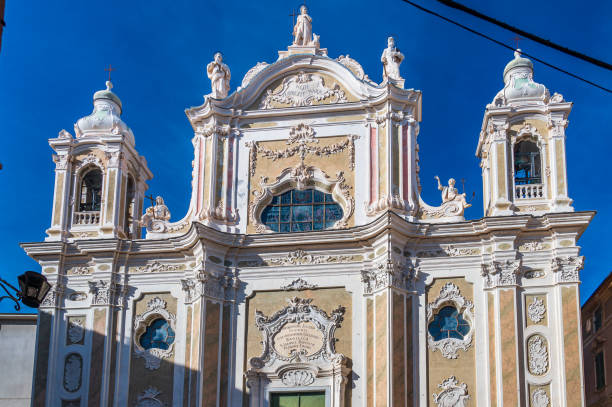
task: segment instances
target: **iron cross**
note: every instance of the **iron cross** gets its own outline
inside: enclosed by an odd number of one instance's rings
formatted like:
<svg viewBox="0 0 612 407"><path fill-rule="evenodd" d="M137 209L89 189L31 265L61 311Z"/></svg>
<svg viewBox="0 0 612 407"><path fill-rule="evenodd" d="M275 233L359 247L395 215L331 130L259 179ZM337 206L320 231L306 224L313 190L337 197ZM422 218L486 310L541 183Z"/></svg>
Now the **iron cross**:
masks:
<svg viewBox="0 0 612 407"><path fill-rule="evenodd" d="M111 79L111 72L117 69L113 69L111 64L109 64L108 68L104 68L106 69L104 70L108 72L108 80L110 83Z"/></svg>

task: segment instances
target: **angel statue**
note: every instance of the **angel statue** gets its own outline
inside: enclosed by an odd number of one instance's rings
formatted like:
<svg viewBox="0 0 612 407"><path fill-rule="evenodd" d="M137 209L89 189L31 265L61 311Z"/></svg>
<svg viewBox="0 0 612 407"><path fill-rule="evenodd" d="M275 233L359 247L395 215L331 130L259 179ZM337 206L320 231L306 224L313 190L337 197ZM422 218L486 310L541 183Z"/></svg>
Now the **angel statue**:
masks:
<svg viewBox="0 0 612 407"><path fill-rule="evenodd" d="M394 37L388 37L388 46L383 52L381 57L381 61L383 64L383 79L401 80L400 72L399 67L405 56L395 47Z"/></svg>
<svg viewBox="0 0 612 407"><path fill-rule="evenodd" d="M229 92L231 75L229 67L223 62L222 53L218 52L214 56L214 61L209 63L207 66L207 75L211 82L212 93L211 94L214 99L221 99L226 98Z"/></svg>

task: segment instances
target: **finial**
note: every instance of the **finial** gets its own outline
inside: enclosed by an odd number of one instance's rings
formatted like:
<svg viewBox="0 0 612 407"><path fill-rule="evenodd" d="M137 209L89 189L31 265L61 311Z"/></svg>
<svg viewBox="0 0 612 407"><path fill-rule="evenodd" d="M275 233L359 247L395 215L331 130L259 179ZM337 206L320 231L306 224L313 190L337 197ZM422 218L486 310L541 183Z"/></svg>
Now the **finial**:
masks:
<svg viewBox="0 0 612 407"><path fill-rule="evenodd" d="M514 52L515 59L516 58L520 58L521 56L521 52L523 51L519 48L517 48Z"/></svg>
<svg viewBox="0 0 612 407"><path fill-rule="evenodd" d="M109 91L113 88L113 85L111 81L109 80L107 81L106 82L106 90Z"/></svg>

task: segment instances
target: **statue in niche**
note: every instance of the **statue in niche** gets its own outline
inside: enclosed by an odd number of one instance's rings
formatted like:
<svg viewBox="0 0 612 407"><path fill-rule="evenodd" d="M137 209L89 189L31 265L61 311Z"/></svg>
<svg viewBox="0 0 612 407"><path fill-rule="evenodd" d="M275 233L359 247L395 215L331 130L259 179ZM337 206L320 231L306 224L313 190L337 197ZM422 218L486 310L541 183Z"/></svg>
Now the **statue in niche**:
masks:
<svg viewBox="0 0 612 407"><path fill-rule="evenodd" d="M454 187L456 182L454 178L450 178L448 181L448 186L444 186L442 185L438 176L433 177L437 180L438 186L438 190L442 191L442 203L452 202L454 201L459 202L462 206L462 208L467 208L472 206L467 202L465 198L466 194L465 193L459 194L457 188Z"/></svg>
<svg viewBox="0 0 612 407"><path fill-rule="evenodd" d="M226 98L229 92L231 75L229 67L223 62L222 53L218 52L214 56L214 61L213 61L207 65L207 76L211 81L212 97L216 99L221 99Z"/></svg>
<svg viewBox="0 0 612 407"><path fill-rule="evenodd" d="M393 80L401 80L400 70L399 68L405 56L395 47L395 42L393 37L388 37L388 44L387 48L383 52L381 57L381 61L383 64L383 79L386 80L390 79Z"/></svg>
<svg viewBox="0 0 612 407"><path fill-rule="evenodd" d="M148 231L162 233L166 231L168 222L171 216L171 214L162 197L158 195L155 200L155 204L146 209L145 214L141 218L140 225L146 228Z"/></svg>
<svg viewBox="0 0 612 407"><path fill-rule="evenodd" d="M313 44L312 33L312 19L307 13L307 8L304 4L300 8L300 14L297 18L297 20L293 30L293 34L294 38L293 45L296 46L308 46ZM318 36L316 36L317 41L318 43Z"/></svg>

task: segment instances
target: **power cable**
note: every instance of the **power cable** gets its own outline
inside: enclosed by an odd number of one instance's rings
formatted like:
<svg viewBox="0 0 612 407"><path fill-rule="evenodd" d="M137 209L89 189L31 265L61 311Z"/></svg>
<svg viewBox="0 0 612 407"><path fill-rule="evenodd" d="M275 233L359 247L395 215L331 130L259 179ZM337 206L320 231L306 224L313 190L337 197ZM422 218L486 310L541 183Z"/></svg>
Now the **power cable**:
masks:
<svg viewBox="0 0 612 407"><path fill-rule="evenodd" d="M435 16L466 30L474 34L489 40L505 48L515 51L513 47L509 46L504 43L468 27L462 24L445 17L431 10L425 8L409 0L401 0L425 12ZM547 62L521 51L521 54L530 58L558 71L598 88L612 94L612 90L565 70Z"/></svg>
<svg viewBox="0 0 612 407"><path fill-rule="evenodd" d="M572 56L608 70L612 70L612 65L604 61L592 57L585 54L557 44L551 41L530 33L486 15L463 5L453 0L436 0L439 2L447 6L464 12L484 20L529 39Z"/></svg>

